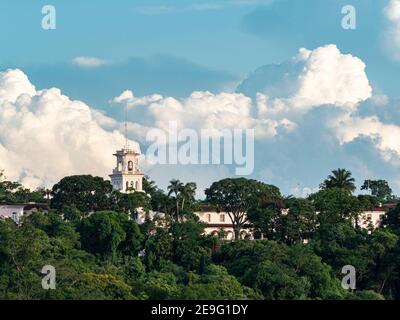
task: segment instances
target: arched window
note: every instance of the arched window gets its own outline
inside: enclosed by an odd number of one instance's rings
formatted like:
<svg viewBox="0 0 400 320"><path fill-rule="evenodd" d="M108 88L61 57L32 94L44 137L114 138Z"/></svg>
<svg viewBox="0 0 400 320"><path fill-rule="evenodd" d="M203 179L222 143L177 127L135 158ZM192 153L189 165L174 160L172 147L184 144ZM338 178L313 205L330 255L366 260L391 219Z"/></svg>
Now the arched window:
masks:
<svg viewBox="0 0 400 320"><path fill-rule="evenodd" d="M129 182L127 180L126 185L126 191L128 191L129 187Z"/></svg>
<svg viewBox="0 0 400 320"><path fill-rule="evenodd" d="M240 239L247 239L249 236L247 232L245 231L241 231L240 234Z"/></svg>
<svg viewBox="0 0 400 320"><path fill-rule="evenodd" d="M211 236L214 236L219 238L219 236L220 236L218 231L215 230L211 232Z"/></svg>
<svg viewBox="0 0 400 320"><path fill-rule="evenodd" d="M128 163L128 171L133 171L133 163L134 162L130 161Z"/></svg>

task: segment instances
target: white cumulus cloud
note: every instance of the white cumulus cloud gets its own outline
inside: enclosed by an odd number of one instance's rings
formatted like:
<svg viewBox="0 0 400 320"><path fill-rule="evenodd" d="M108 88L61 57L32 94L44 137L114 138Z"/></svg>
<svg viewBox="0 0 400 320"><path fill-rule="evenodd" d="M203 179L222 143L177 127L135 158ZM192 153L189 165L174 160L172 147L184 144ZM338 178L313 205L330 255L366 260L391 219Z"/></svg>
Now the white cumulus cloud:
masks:
<svg viewBox="0 0 400 320"><path fill-rule="evenodd" d="M344 54L334 45L329 45L310 51L305 49L301 49L299 54L306 65L298 78L299 85L298 90L292 99L293 105L297 107L307 107L315 105L330 104L351 107L368 98L371 97L372 90L365 72L365 65L362 60L349 54Z"/></svg>
<svg viewBox="0 0 400 320"><path fill-rule="evenodd" d="M0 103L5 101L14 102L22 94L26 94L30 96L34 95L36 91L34 86L30 82L28 78L21 70L16 69L14 70L8 70L5 72L0 72Z"/></svg>
<svg viewBox="0 0 400 320"><path fill-rule="evenodd" d="M37 91L22 71L18 70L9 70L0 73L0 167L5 170L6 175L9 179L18 180L28 187L46 186L50 187L64 176L78 174L91 174L105 177L110 171L114 165L113 152L124 145L124 137L119 131L115 130L111 132L104 130L94 114L91 108L82 102L71 100L61 93L59 89L54 88ZM132 147L140 149L134 141L129 141Z"/></svg>
<svg viewBox="0 0 400 320"><path fill-rule="evenodd" d="M135 97L133 92L130 90L126 90L119 95L119 96L114 98L111 102L119 104L124 104L128 106L130 108L139 105L146 105L160 100L164 97L158 94L155 94L150 96L140 97Z"/></svg>
<svg viewBox="0 0 400 320"><path fill-rule="evenodd" d="M387 123L377 115L362 116L361 109L364 104L375 104L383 115L391 98L384 96L373 96L363 61L352 55L343 53L334 45L328 45L312 50L302 49L290 60L272 67L263 67L243 82L237 93L225 92L213 93L206 91L196 91L185 97L174 97L155 94L138 97L130 90L126 90L109 102L126 105L129 111L127 127L130 138L140 141L146 152L146 133L155 127L168 131L171 122L176 122L179 129L255 129L256 139L256 178L264 178L267 182L283 185L286 191L304 195L314 190L324 176L334 167L352 165L364 172L368 161L357 157L345 148L361 138L368 138L374 147L368 146L389 165L399 166L395 159L400 157L400 144L396 138L400 135L400 127L395 123ZM124 123L88 106L82 102L69 99L56 88L37 90L21 70L8 70L0 73L0 169L5 169L8 178L20 181L28 186L51 185L66 175L85 173L106 176L114 165L113 152L124 144ZM171 179L192 177L193 167L177 166L175 170L149 166L147 172L154 180L167 182ZM199 168L197 172L205 186L215 178L226 174L228 168L210 166L206 168ZM305 179L306 189L298 184ZM131 141L132 146L140 148L135 142Z"/></svg>
<svg viewBox="0 0 400 320"><path fill-rule="evenodd" d="M295 128L295 123L285 118L279 119L258 118L257 103L250 98L242 94L223 92L216 94L205 91L198 91L194 92L188 97L179 99L172 97L163 97L157 94L140 98L136 97L129 91L125 91L120 96L113 99L112 101L117 103L126 104L130 107L137 105L147 105L146 117L153 127L168 131L171 123L176 123L178 129L194 129L199 131L203 129L255 129L256 137L260 139L265 138L271 138L277 135L279 130L290 131Z"/></svg>
<svg viewBox="0 0 400 320"><path fill-rule="evenodd" d="M389 4L384 8L384 12L385 16L390 24L385 34L386 48L390 55L396 60L400 60L400 0L390 0Z"/></svg>
<svg viewBox="0 0 400 320"><path fill-rule="evenodd" d="M371 139L384 160L388 162L392 161L396 163L400 163L398 160L400 159L400 127L396 125L383 123L375 116L362 118L360 117L354 117L347 115L337 122L336 131L338 137L341 143L348 143L353 141L357 138L367 137Z"/></svg>
<svg viewBox="0 0 400 320"><path fill-rule="evenodd" d="M323 105L334 105L341 109L355 110L358 103L371 97L372 89L365 71L365 65L362 60L349 54L342 54L336 45L331 44L311 50L302 48L292 60L272 69L268 66L262 68L245 80L239 88L249 92L247 83L258 88L257 98L261 115L275 118L284 115L292 117L298 114L302 114L315 107ZM272 77L273 81L269 81L267 77Z"/></svg>
<svg viewBox="0 0 400 320"><path fill-rule="evenodd" d="M278 66L262 68L243 83L247 84L238 88L245 88L250 83L253 90L234 93L222 92L218 93L196 92L185 98L165 97L158 95L135 97L131 91L125 91L112 102L133 105L146 105L145 120L153 126L167 131L170 121L176 121L179 128L210 129L219 129L254 128L259 142L269 154L275 154L279 161L265 164L270 170L280 172L285 166L304 165L295 161L299 154L291 155L292 151L300 146L291 145L290 138L307 143L310 134L325 141L325 145L331 145L332 150L341 150L342 155L337 160L340 166L352 165L359 171L367 165L360 159L357 163L342 147L350 144L358 138L368 138L384 161L396 166L395 158L400 156L400 145L396 138L400 133L400 127L394 124L385 124L377 117L363 117L358 114L360 106L367 101L384 108L390 99L385 96L373 96L371 86L365 70L365 63L360 59L350 54L343 53L334 45L327 45L312 50L302 49L290 60ZM311 145L304 145L304 154L300 155L310 163L314 163L319 146L315 146ZM319 182L304 190L297 190L293 183L288 189L300 196L317 188ZM334 162L331 155L327 154L319 159L321 164ZM273 179L284 179L279 183L284 184L288 177L276 175ZM261 149L256 152L261 158L266 154ZM132 127L132 132L140 129L137 123ZM314 159L308 159L307 154L314 155ZM333 168L324 168L324 174ZM265 171L265 168L258 168L259 173ZM343 158L350 162L342 163ZM286 159L294 155L295 159Z"/></svg>

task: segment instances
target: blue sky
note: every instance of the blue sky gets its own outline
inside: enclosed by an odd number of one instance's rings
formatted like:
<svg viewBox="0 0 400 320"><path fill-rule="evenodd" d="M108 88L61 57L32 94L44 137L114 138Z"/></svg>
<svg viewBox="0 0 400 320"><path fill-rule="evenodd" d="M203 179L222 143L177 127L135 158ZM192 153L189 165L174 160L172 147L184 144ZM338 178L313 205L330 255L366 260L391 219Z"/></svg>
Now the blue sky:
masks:
<svg viewBox="0 0 400 320"><path fill-rule="evenodd" d="M186 70L189 64L203 68L203 75L208 71L210 80L196 78L203 76L193 73L193 87L186 90L180 89L181 83L176 83L177 89L166 81L155 88L150 83L139 90L138 94L145 94L156 89L170 94L185 93L189 90L203 89L218 90L232 79L240 79L261 65L280 62L290 57L301 47L313 48L328 43L335 43L345 52L351 52L366 62L368 76L378 89L388 94L396 94L396 82L400 69L399 64L390 60L382 47L381 33L385 24L382 10L387 0L355 0L349 1L356 7L358 28L354 31L345 31L340 26L342 5L350 3L346 0L333 0L321 1L315 0L215 1L176 1L172 0L156 1L77 1L51 1L57 10L57 30L45 31L40 28L41 9L48 1L5 0L0 3L0 37L7 40L7 50L0 51L0 61L3 68L13 66L31 70L33 81L45 86L58 85L78 98L85 99L85 92L78 92L69 81L70 73L70 61L77 56L99 57L117 64L129 63L131 59L140 59L144 65L146 60L157 61L159 55L165 58L159 62L159 70L140 70L146 78L149 73L158 71L159 75L171 78L171 72L162 67L171 58L178 73L180 67ZM112 82L121 82L121 88L127 83L116 75ZM85 78L80 81L89 87L96 84L85 84ZM57 74L51 75L53 68L57 69ZM77 88L82 84L75 82Z"/></svg>
<svg viewBox="0 0 400 320"><path fill-rule="evenodd" d="M398 89L400 77L400 62L393 57L399 49L386 40L391 25L384 12L390 0L227 0L213 1L171 0L61 1L57 0L47 1L3 0L0 4L0 35L3 45L0 55L0 70L11 68L21 69L38 89L56 87L72 99L81 100L117 120L122 118L122 109L108 102L126 89L132 90L136 96L147 96L156 93L178 99L190 96L193 91L228 92L241 92L254 99L257 92L277 79L272 66L289 60L303 47L312 50L334 43L341 53L357 57L365 63L367 76L374 96L387 96L390 101L384 111L362 102L357 114L365 116L377 116L383 124L396 124ZM367 174L377 178L391 178L398 167L396 161L383 160L374 137L360 134L344 144L335 142L331 147L317 139L308 146L319 110L313 110L298 125L305 128L302 135L291 134L272 141L261 141L260 149L269 148L275 152L262 154L256 159L257 171L254 176L281 185L285 193L291 193L297 186L314 189L330 169L340 166L352 166L359 181ZM55 5L57 15L57 30L43 30L41 26L41 8L47 4ZM357 9L357 30L344 30L341 26L341 8L349 3ZM73 62L78 57L94 58L103 63L95 67L86 67ZM172 177L160 174L155 177L163 184ZM400 192L400 178L394 177L394 188ZM139 110L131 113L131 117L140 117L145 114ZM319 156L319 152L326 148L325 153L332 153L329 158ZM303 151L292 152L295 146L304 146ZM277 166L286 158L287 167ZM296 154L300 154L296 162L292 162ZM256 70L262 79L255 78ZM183 178L191 174L182 174ZM283 66L278 73L287 67Z"/></svg>
<svg viewBox="0 0 400 320"><path fill-rule="evenodd" d="M202 67L198 72L209 72L210 80L195 78L203 75L193 74L193 90L206 88L217 90L231 79L240 79L261 65L280 62L292 56L299 47L313 48L328 43L335 43L345 52L351 52L366 62L368 75L377 88L388 94L396 94L395 83L400 70L399 64L390 60L382 47L381 32L385 24L382 10L386 0L354 0L350 3L356 7L358 28L354 31L346 31L340 28L341 8L350 1L343 0L297 0L202 1L129 1L125 0L109 1L51 1L57 10L57 30L47 31L40 29L41 9L48 1L5 0L0 3L0 37L7 40L7 50L0 50L0 60L3 68L13 66L31 70L34 81L47 86L55 85L63 86L78 98L85 99L85 92L78 93L69 82L70 62L76 56L100 57L116 64L128 64L132 60L138 59L144 64L159 61L159 70L142 70L144 78L149 73L159 71L160 75L170 78L171 72L162 67L171 59L177 68ZM145 94L156 89L171 94L187 93L178 82L177 89L171 88L171 84L166 81L155 88L149 83L146 87L140 88L138 94ZM126 80L116 76L114 80L126 86ZM57 74L51 75L53 67L57 69Z"/></svg>

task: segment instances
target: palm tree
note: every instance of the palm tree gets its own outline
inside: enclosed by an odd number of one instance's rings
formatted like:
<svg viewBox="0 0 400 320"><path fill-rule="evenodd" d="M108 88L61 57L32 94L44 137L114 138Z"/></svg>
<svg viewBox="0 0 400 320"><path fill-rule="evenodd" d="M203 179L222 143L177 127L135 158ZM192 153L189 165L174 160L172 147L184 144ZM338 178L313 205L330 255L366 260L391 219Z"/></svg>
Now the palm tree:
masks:
<svg viewBox="0 0 400 320"><path fill-rule="evenodd" d="M45 197L46 195L46 200L49 201L50 199L50 197L52 190L51 190L47 188L44 190Z"/></svg>
<svg viewBox="0 0 400 320"><path fill-rule="evenodd" d="M176 210L177 220L179 217L179 197L183 187L183 183L176 179L174 179L170 181L170 185L168 187L169 193L168 191L168 196L170 196L173 194L174 194L176 203Z"/></svg>
<svg viewBox="0 0 400 320"><path fill-rule="evenodd" d="M196 191L197 185L196 187L196 183L192 182L188 182L190 183L186 183L182 188L180 192L181 192L182 203L181 204L181 209L183 212L184 208L185 200L190 201L194 199Z"/></svg>
<svg viewBox="0 0 400 320"><path fill-rule="evenodd" d="M350 193L352 193L356 188L355 184L355 180L352 176L351 172L347 170L342 168L338 168L338 169L332 171L332 174L328 176L328 178L319 186L323 189L337 188L346 190Z"/></svg>
<svg viewBox="0 0 400 320"><path fill-rule="evenodd" d="M148 176L145 176L143 180L143 189L146 193L150 194L150 195L155 193L157 190L157 186L155 182L151 180L150 179Z"/></svg>

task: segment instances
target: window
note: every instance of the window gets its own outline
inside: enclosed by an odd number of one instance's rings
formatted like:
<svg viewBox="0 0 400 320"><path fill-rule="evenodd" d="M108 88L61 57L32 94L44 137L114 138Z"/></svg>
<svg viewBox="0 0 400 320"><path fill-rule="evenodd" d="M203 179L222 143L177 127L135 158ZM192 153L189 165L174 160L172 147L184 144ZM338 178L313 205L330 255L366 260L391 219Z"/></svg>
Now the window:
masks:
<svg viewBox="0 0 400 320"><path fill-rule="evenodd" d="M134 162L130 161L128 163L128 171L133 171L133 163Z"/></svg>
<svg viewBox="0 0 400 320"><path fill-rule="evenodd" d="M210 222L211 220L211 215L209 214L207 214L207 221Z"/></svg>
<svg viewBox="0 0 400 320"><path fill-rule="evenodd" d="M225 222L225 216L226 215L222 214L220 216L220 222Z"/></svg>
<svg viewBox="0 0 400 320"><path fill-rule="evenodd" d="M13 212L12 215L12 220L17 223L18 223L19 218L18 220L18 214L15 212Z"/></svg>
<svg viewBox="0 0 400 320"><path fill-rule="evenodd" d="M128 191L129 187L129 182L127 180L126 185L126 191Z"/></svg>

